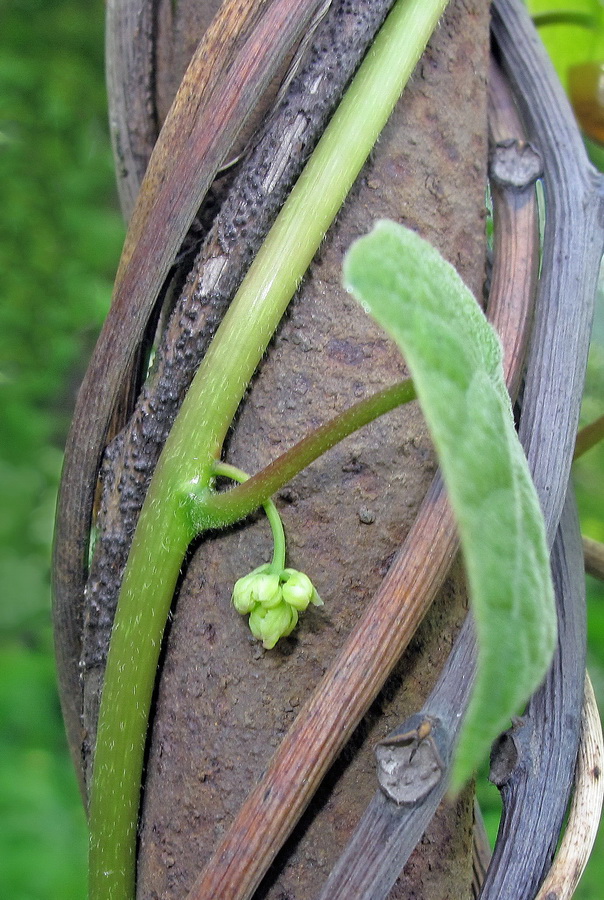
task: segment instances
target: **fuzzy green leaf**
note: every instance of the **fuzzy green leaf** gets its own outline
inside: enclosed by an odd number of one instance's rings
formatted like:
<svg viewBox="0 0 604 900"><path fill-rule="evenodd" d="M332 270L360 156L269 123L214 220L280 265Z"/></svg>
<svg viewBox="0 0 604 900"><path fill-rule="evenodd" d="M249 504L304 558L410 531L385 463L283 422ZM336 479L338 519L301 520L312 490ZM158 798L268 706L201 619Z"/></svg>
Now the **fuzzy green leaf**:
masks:
<svg viewBox="0 0 604 900"><path fill-rule="evenodd" d="M398 344L408 365L426 421L430 429L459 530L478 639L478 666L474 689L458 745L452 779L453 789L460 788L485 755L491 744L542 681L551 662L556 640L556 615L543 518L526 459L516 433L503 374L499 339L455 269L433 247L411 230L384 220L351 247L344 264L345 286Z"/></svg>

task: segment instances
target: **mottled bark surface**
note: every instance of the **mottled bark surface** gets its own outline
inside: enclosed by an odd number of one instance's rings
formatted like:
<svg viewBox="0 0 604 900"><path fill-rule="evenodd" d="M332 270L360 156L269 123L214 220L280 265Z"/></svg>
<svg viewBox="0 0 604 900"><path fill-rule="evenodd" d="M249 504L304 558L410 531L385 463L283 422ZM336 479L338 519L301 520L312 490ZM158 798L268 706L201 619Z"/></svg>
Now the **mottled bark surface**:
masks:
<svg viewBox="0 0 604 900"><path fill-rule="evenodd" d="M288 532L289 564L308 572L326 603L302 616L300 627L273 651L263 652L229 602L234 580L270 557L269 528L262 516L228 533L206 538L192 555L184 577L167 643L151 738L143 811L139 876L139 898L183 898L289 726L381 580L411 524L435 469L431 448L417 404L393 412L347 440L296 478L277 500ZM314 427L362 397L404 375L404 365L395 348L340 287L341 265L346 247L378 218L390 217L415 228L438 246L480 298L484 274L484 193L486 162L485 76L488 53L488 3L455 1L450 7L394 115L261 366L231 436L227 459L250 472L258 470ZM372 746L422 703L442 665L467 606L461 574L454 573L412 645L275 864L256 896L300 900L315 897L376 787ZM456 806L443 806L396 886L392 897L469 897L471 877L471 801L465 796Z"/></svg>

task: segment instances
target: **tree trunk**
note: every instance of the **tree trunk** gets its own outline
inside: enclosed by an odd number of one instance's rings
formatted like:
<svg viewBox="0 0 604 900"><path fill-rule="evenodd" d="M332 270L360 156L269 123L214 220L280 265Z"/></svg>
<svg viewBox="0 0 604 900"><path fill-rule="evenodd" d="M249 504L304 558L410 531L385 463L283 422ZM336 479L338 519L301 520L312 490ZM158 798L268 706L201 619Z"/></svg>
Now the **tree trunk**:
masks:
<svg viewBox="0 0 604 900"><path fill-rule="evenodd" d="M414 403L391 413L349 438L303 472L276 498L288 535L288 564L308 573L326 604L304 616L295 632L271 651L263 651L229 603L234 580L270 558L269 528L263 517L202 541L188 561L166 644L150 743L142 817L138 897L182 900L274 751L379 584L410 527L435 470L434 458L420 411ZM342 257L349 244L380 218L391 218L417 229L453 263L480 300L485 270L486 78L489 44L487 0L452 1L379 143L324 244L256 376L230 438L226 459L249 472L257 471L313 428L359 399L405 375L405 366L394 346L341 288ZM332 770L256 895L277 900L315 898L376 787L373 744L423 704L444 662L467 608L462 571L457 568L420 628L413 643ZM472 801L467 790L455 805L444 803L391 893L393 897L470 897ZM156 80L158 109L165 110L205 19L192 25L195 2L161 6ZM216 3L201 5L213 13Z"/></svg>

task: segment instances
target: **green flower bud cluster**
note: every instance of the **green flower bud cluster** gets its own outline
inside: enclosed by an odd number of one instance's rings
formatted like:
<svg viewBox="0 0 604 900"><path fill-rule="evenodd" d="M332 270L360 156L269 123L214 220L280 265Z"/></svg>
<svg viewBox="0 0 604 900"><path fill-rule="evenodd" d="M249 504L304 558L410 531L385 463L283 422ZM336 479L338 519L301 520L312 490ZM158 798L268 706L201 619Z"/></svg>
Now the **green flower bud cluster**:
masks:
<svg viewBox="0 0 604 900"><path fill-rule="evenodd" d="M265 649L272 649L280 638L289 635L297 625L299 613L303 611L311 604L320 606L324 604L307 575L294 569L286 568L276 571L273 564L268 563L259 567L237 581L233 589L232 601L235 608L242 615L249 614L249 627L255 638L262 641Z"/></svg>

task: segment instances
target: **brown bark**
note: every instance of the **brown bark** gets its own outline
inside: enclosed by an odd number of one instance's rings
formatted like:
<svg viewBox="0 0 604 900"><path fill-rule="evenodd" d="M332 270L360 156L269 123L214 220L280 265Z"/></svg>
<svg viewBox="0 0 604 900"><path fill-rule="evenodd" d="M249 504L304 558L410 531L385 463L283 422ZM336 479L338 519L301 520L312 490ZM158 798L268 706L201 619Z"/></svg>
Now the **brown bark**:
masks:
<svg viewBox="0 0 604 900"><path fill-rule="evenodd" d="M309 573L327 605L304 616L296 632L273 651L263 652L228 603L234 580L269 557L268 525L261 519L203 541L191 558L181 589L166 649L150 747L143 813L139 881L139 897L183 898L275 748L378 585L409 528L435 469L433 456L419 409L414 405L393 412L347 440L296 478L278 499L288 535L289 563ZM404 374L404 366L395 348L340 288L342 253L354 238L368 230L376 218L390 217L410 225L436 244L480 298L484 273L484 188L486 177L486 76L488 52L488 3L455 1L450 6L380 142L314 264L248 394L230 442L227 459L253 473L329 416ZM258 896L301 899L315 897L376 786L372 746L422 703L439 671L467 605L460 571L456 571L417 634L415 641L331 773L258 892ZM466 795L456 806L443 806L391 895L433 899L470 896L472 803ZM165 48L157 60L173 58Z"/></svg>

